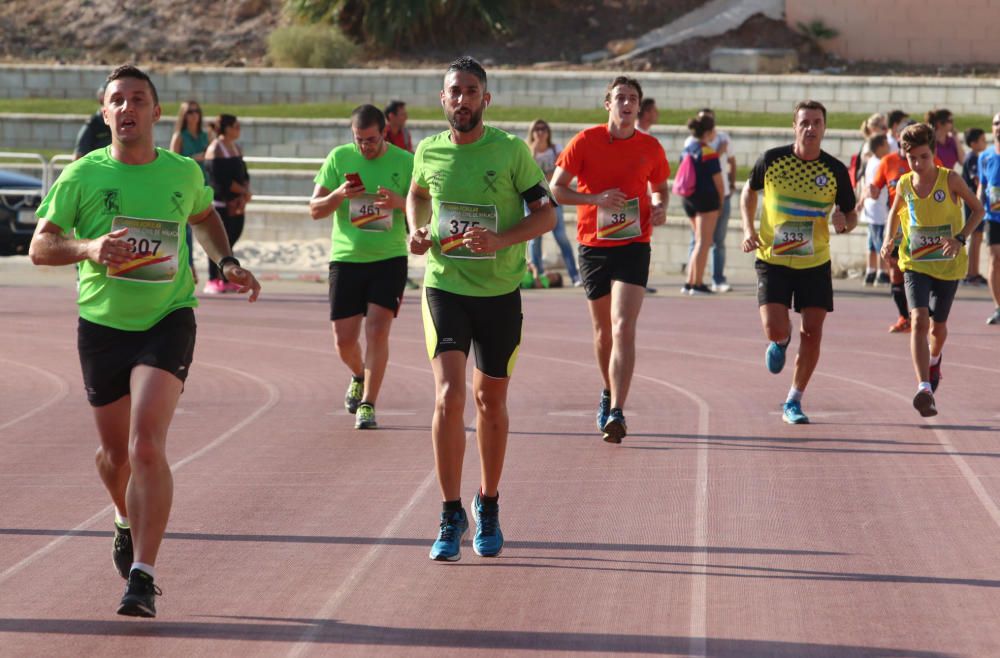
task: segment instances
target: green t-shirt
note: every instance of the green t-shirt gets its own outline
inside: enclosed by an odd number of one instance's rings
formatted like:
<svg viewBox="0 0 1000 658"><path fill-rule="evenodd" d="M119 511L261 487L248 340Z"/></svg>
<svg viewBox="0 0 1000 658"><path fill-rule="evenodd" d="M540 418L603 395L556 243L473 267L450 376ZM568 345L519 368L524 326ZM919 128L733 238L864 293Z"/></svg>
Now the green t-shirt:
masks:
<svg viewBox="0 0 1000 658"><path fill-rule="evenodd" d="M405 197L409 189L413 167L413 154L390 144L384 154L373 160L366 159L354 144L345 144L332 150L313 181L331 191L344 184L345 174L357 173L366 187L366 195L352 199L345 199L335 212L332 226L330 261L367 263L407 255L407 235L404 211L398 209L388 212L373 206L380 185Z"/></svg>
<svg viewBox="0 0 1000 658"><path fill-rule="evenodd" d="M461 235L472 225L481 225L496 232L503 232L524 219L525 209L521 194L537 184L545 185L544 176L526 145L520 138L487 125L483 136L473 144L457 145L450 140L450 130L422 140L417 149L414 162L414 179L419 186L429 190L432 202L431 236L434 244L427 253L425 285L457 294L482 297L504 295L518 288L526 266L523 245L513 245L488 255L474 254L461 244Z"/></svg>
<svg viewBox="0 0 1000 658"><path fill-rule="evenodd" d="M135 222L126 237L136 250L136 259L129 264L131 271L121 271L118 278L108 277L108 267L86 260L79 263L79 311L82 318L95 323L126 331L146 331L175 309L197 306L185 235L188 218L203 211L212 204L212 189L205 186L202 171L194 160L160 148L154 161L143 165L128 165L111 158L109 146L94 151L66 167L37 210L38 216L83 239L97 238L110 232L117 216L155 221Z"/></svg>

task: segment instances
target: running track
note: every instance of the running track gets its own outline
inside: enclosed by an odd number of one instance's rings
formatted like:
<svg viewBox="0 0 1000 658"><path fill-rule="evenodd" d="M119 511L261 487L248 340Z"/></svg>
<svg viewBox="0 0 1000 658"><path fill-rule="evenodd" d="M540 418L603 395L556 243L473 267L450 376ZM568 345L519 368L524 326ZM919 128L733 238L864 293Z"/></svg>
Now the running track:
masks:
<svg viewBox="0 0 1000 658"><path fill-rule="evenodd" d="M511 389L511 435L501 501L506 547L500 559L479 559L466 543L461 562L443 565L426 559L440 507L428 437L434 386L424 351L416 298L408 298L392 335L391 364L377 411L382 430L357 433L340 403L347 380L333 353L323 289L281 294L272 287L255 307L233 298L204 300L198 312L199 333L195 364L167 443L176 478L173 514L157 568L163 592L155 621L120 618L113 611L124 585L111 566L111 509L93 467L94 431L79 379L72 286L0 288L0 656L450 656L532 654L927 658L1000 656L1000 407L997 403L1000 345L996 329L982 325L990 304L961 294L952 315L936 418L923 421L909 405L914 388L906 338L884 334L892 309L882 294L840 294L827 325L823 356L804 403L812 426L786 427L776 413L791 376L767 374L755 302L747 291L711 300L669 294L647 298L639 325L639 361L626 415L631 433L620 447L603 443L594 430L592 413L600 387L592 357L585 303L578 289L525 294L526 333ZM477 484L478 460L471 432L462 498L469 502Z"/></svg>

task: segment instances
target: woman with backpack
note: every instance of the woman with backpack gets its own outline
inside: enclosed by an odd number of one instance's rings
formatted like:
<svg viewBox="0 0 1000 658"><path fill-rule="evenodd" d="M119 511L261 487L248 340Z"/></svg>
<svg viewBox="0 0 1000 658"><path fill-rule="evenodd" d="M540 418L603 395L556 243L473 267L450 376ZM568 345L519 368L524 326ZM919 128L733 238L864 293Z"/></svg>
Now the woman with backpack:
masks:
<svg viewBox="0 0 1000 658"><path fill-rule="evenodd" d="M684 209L691 223L694 236L694 245L687 268L687 280L681 290L682 294L693 295L713 294L711 289L703 281L709 250L712 245L715 227L725 194L719 155L708 143L708 139L715 126L714 116L703 114L689 120L687 126L695 140L683 150L681 164L674 182L674 193L682 197Z"/></svg>

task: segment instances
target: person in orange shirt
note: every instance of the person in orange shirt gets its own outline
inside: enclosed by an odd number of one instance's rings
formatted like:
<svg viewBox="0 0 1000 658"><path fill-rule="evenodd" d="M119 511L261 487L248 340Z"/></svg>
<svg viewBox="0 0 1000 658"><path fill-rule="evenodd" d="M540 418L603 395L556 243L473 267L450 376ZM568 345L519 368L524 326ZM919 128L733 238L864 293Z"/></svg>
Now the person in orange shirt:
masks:
<svg viewBox="0 0 1000 658"><path fill-rule="evenodd" d="M597 416L598 427L607 442L620 443L627 431L623 411L635 364L636 325L648 281L652 227L665 223L670 169L663 148L657 139L638 130L636 124L642 99L642 90L638 80L620 75L608 85L604 104L609 122L580 131L559 155L551 182L552 192L559 203L578 206L577 237L579 244L579 267L593 323L595 353L604 384ZM575 176L577 183L576 189L569 187Z"/></svg>

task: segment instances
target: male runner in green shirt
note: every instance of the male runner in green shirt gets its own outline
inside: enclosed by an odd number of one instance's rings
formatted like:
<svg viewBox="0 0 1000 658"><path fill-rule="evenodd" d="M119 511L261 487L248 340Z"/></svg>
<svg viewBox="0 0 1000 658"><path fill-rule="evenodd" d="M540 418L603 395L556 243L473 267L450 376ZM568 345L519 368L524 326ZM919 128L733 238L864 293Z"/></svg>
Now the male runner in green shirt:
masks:
<svg viewBox="0 0 1000 658"><path fill-rule="evenodd" d="M477 357L472 386L477 409L477 438L481 462L481 484L474 498L473 511L478 527L472 547L479 556L498 556L504 540L498 522L498 488L504 461L508 431L507 390L521 337L521 310L519 284L526 266L523 243L554 228L555 210L542 173L523 140L482 123L482 116L490 101L485 70L474 58L461 56L448 67L440 97L451 130L421 141L415 156L413 180L407 200L407 215L417 228L410 237L410 252L427 255L423 305L425 336L435 378L436 401L432 425L436 467L443 500L439 534L430 551L431 560L460 560L460 543L469 526L460 498L461 476L465 445L464 407L466 394L465 375L470 344Z"/></svg>
<svg viewBox="0 0 1000 658"><path fill-rule="evenodd" d="M154 85L144 72L128 64L115 69L108 78L102 114L112 133L112 145L95 151L67 166L38 209L39 222L29 252L34 265L79 264L79 309L78 346L88 400L93 408L100 441L96 459L98 472L115 505L114 565L128 582L117 613L130 616L155 617L154 565L169 515L174 487L165 452L166 435L192 360L195 338L193 275L189 267L185 229L189 223L208 254L251 301L256 301L261 285L232 255L220 217L212 207L212 189L205 186L202 171L194 161L154 146L153 128L162 113Z"/></svg>
<svg viewBox="0 0 1000 658"><path fill-rule="evenodd" d="M391 144L384 138L385 116L374 105L361 105L351 113L351 127L355 142L333 149L315 179L316 185L310 205L312 219L320 219L334 213L329 271L330 316L338 354L353 374L345 399L345 408L356 415L355 429L376 429L375 405L387 365L391 324L399 309L407 276L407 228L403 211L412 173L414 155ZM363 318L367 347L363 353L359 344Z"/></svg>

